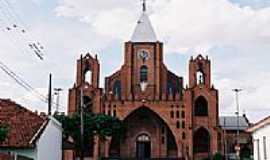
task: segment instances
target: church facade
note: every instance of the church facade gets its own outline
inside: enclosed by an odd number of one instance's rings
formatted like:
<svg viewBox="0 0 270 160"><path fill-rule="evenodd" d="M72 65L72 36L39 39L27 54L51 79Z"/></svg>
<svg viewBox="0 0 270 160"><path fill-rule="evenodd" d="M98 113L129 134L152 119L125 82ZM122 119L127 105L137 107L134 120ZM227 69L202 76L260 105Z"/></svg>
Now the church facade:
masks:
<svg viewBox="0 0 270 160"><path fill-rule="evenodd" d="M143 159L156 158L169 158L198 159L211 157L216 153L222 151L222 132L219 126L219 115L218 90L214 88L211 82L211 62L207 56L198 55L197 57L191 57L189 61L189 68L188 85L184 87L184 81L183 77L176 75L169 70L164 63L163 43L158 41L150 21L147 14L144 10L138 22L130 41L124 43L124 62L120 69L105 79L105 85L104 89L99 87L100 75L100 66L98 58L88 54L77 60L77 67L76 82L73 87L69 91L68 112L73 113L79 111L80 101L80 90L83 89L83 97L86 112L101 113L117 117L122 120L126 128L124 136L120 138L110 137L105 141L97 140L93 143L89 142L89 157L93 156L93 153L99 157L117 157ZM97 150L93 151L93 145L98 145Z"/></svg>

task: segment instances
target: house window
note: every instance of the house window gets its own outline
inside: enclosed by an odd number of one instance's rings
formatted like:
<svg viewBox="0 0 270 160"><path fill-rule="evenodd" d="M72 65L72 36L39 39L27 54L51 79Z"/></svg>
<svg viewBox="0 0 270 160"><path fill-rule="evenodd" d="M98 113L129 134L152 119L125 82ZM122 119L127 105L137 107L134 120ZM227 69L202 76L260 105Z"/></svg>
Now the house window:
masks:
<svg viewBox="0 0 270 160"><path fill-rule="evenodd" d="M266 136L263 136L263 144L264 156L264 160L267 160L267 145Z"/></svg>
<svg viewBox="0 0 270 160"><path fill-rule="evenodd" d="M256 140L257 144L257 159L260 160L260 143L259 139Z"/></svg>
<svg viewBox="0 0 270 160"><path fill-rule="evenodd" d="M148 70L147 66L143 65L140 69L140 82L147 82L148 80Z"/></svg>

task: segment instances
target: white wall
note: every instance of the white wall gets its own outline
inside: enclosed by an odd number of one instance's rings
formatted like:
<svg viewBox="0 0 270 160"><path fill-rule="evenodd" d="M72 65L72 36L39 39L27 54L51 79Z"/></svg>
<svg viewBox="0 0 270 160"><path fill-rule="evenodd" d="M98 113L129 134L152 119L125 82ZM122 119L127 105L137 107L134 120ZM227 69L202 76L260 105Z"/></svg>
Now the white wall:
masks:
<svg viewBox="0 0 270 160"><path fill-rule="evenodd" d="M45 131L44 129L43 133L37 142L37 160L61 160L62 158L62 129L60 123L53 119L51 119L47 125Z"/></svg>
<svg viewBox="0 0 270 160"><path fill-rule="evenodd" d="M255 131L252 136L253 136L253 140L254 156L254 160L270 160L270 124L267 125ZM264 138L262 137L266 137L266 149L263 140ZM266 154L266 158L265 156Z"/></svg>

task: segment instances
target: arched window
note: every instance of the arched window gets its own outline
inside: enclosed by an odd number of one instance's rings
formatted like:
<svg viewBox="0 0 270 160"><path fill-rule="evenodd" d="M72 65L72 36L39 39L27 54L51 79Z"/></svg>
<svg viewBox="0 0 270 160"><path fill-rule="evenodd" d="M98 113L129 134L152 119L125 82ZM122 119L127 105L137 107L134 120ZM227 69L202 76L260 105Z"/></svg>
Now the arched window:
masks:
<svg viewBox="0 0 270 160"><path fill-rule="evenodd" d="M147 82L148 80L148 70L147 66L143 65L140 69L140 82Z"/></svg>
<svg viewBox="0 0 270 160"><path fill-rule="evenodd" d="M197 98L195 102L195 109L194 107L195 116L208 116L208 103L204 97L201 96Z"/></svg>
<svg viewBox="0 0 270 160"><path fill-rule="evenodd" d="M149 142L150 141L150 137L149 136L145 134L142 134L137 137L137 142Z"/></svg>
<svg viewBox="0 0 270 160"><path fill-rule="evenodd" d="M204 73L200 70L198 70L196 74L197 85L198 84L204 84L205 82L205 77Z"/></svg>
<svg viewBox="0 0 270 160"><path fill-rule="evenodd" d="M87 82L90 86L92 83L92 71L90 70L86 70L85 73L84 78L86 83Z"/></svg>
<svg viewBox="0 0 270 160"><path fill-rule="evenodd" d="M170 80L168 80L167 83L167 92L170 96L171 95L175 93L175 90L173 82Z"/></svg>
<svg viewBox="0 0 270 160"><path fill-rule="evenodd" d="M118 97L120 98L121 96L121 81L118 80L114 82L113 87L113 94Z"/></svg>
<svg viewBox="0 0 270 160"><path fill-rule="evenodd" d="M210 150L210 135L208 131L204 128L201 128L196 131L195 132L193 136L193 143L194 153L208 153Z"/></svg>
<svg viewBox="0 0 270 160"><path fill-rule="evenodd" d="M178 121L177 120L176 125L177 129L181 128L180 127L180 122Z"/></svg>
<svg viewBox="0 0 270 160"><path fill-rule="evenodd" d="M84 110L87 112L91 113L93 110L93 102L91 98L87 96L84 96L83 98Z"/></svg>

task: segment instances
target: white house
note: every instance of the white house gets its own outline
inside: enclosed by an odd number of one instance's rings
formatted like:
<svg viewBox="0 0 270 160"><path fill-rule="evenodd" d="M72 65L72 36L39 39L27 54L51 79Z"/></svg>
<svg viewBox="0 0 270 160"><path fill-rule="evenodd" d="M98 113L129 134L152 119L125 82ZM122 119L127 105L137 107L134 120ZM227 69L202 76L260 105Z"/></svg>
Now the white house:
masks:
<svg viewBox="0 0 270 160"><path fill-rule="evenodd" d="M258 122L251 127L247 129L247 131L252 133L253 143L254 156L254 160L270 160L270 116Z"/></svg>
<svg viewBox="0 0 270 160"><path fill-rule="evenodd" d="M35 113L30 111L23 107L9 100L0 99L0 125L8 126L8 135L4 141L0 143L0 153L6 153L12 156L16 160L21 160L19 159L28 160L62 160L62 129L61 125L57 120L50 116L41 116Z"/></svg>

